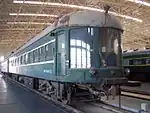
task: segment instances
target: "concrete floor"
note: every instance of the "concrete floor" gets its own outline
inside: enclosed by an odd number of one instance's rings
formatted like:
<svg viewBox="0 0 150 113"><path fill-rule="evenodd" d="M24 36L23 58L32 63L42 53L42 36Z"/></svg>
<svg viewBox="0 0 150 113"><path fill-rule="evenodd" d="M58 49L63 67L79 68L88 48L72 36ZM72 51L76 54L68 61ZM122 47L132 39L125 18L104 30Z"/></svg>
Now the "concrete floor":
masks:
<svg viewBox="0 0 150 113"><path fill-rule="evenodd" d="M41 97L30 91L20 87L17 85L4 80L1 77L0 79L0 113L67 113L66 111L58 106L54 105L52 102L45 100Z"/></svg>
<svg viewBox="0 0 150 113"><path fill-rule="evenodd" d="M66 111L60 107L55 105L51 102L44 99L40 96L15 84L4 80L0 77L0 113L67 113L67 111ZM141 108L141 104L144 103L148 104L150 109L150 101L148 101L137 99L134 98L121 96L121 101L122 107L133 111L138 112ZM89 113L110 113L110 111L107 111L89 104L85 105L87 104L82 105L82 102L75 106L82 111ZM117 96L114 101L110 96L110 99L108 100L104 97L102 99L110 104L117 106L118 106L119 102L119 98ZM148 85L147 88L149 88ZM150 110L149 108L148 110Z"/></svg>
<svg viewBox="0 0 150 113"><path fill-rule="evenodd" d="M147 109L149 112L147 113L150 113L150 101L143 100L130 97L122 96L121 97L121 107L128 110L135 112L139 112L140 109L141 111L141 104L146 103L147 105ZM116 106L119 106L119 96L116 96L114 100L113 100L111 96L110 97L108 101L106 97L101 98L103 99L102 100L109 104Z"/></svg>
<svg viewBox="0 0 150 113"><path fill-rule="evenodd" d="M119 112L115 112L110 110L102 109L104 108L97 106L99 105L91 102L91 103L86 102L88 103L84 103L80 102L81 103L75 104L76 108L77 108L82 111L84 112L82 113L123 113L118 111Z"/></svg>
<svg viewBox="0 0 150 113"><path fill-rule="evenodd" d="M147 95L147 93L150 94L150 83L142 83L141 86L133 87L126 86L122 86L123 89L126 89L135 91L139 91L144 93L144 91Z"/></svg>

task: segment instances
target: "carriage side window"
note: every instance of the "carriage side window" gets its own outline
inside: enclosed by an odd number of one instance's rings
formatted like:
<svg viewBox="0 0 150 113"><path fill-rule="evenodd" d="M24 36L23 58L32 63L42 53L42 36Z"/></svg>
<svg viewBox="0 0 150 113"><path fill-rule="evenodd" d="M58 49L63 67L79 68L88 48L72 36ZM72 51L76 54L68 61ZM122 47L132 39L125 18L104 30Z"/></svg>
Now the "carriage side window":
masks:
<svg viewBox="0 0 150 113"><path fill-rule="evenodd" d="M23 61L25 65L26 63L26 54L24 54L24 59L23 57L24 61Z"/></svg>
<svg viewBox="0 0 150 113"><path fill-rule="evenodd" d="M24 55L22 55L22 64L24 64Z"/></svg>
<svg viewBox="0 0 150 113"><path fill-rule="evenodd" d="M130 61L130 65L137 65L146 64L146 60L144 59L133 59L131 60Z"/></svg>
<svg viewBox="0 0 150 113"><path fill-rule="evenodd" d="M141 63L144 64L146 64L146 59L142 58L144 59L141 59Z"/></svg>
<svg viewBox="0 0 150 113"><path fill-rule="evenodd" d="M15 59L13 59L13 66L15 66Z"/></svg>
<svg viewBox="0 0 150 113"><path fill-rule="evenodd" d="M17 65L19 65L19 56L17 59Z"/></svg>
<svg viewBox="0 0 150 113"><path fill-rule="evenodd" d="M17 58L15 58L15 66L17 66Z"/></svg>
<svg viewBox="0 0 150 113"><path fill-rule="evenodd" d="M24 55L22 55L22 64L24 64Z"/></svg>
<svg viewBox="0 0 150 113"><path fill-rule="evenodd" d="M12 67L12 61L11 59L10 64Z"/></svg>
<svg viewBox="0 0 150 113"><path fill-rule="evenodd" d="M36 56L36 61L39 62L39 56L40 58L38 49L36 50L37 58Z"/></svg>
<svg viewBox="0 0 150 113"><path fill-rule="evenodd" d="M142 64L142 63L141 59L137 60L134 60L134 64Z"/></svg>
<svg viewBox="0 0 150 113"><path fill-rule="evenodd" d="M15 66L14 62L15 63L13 58L13 67L14 66Z"/></svg>
<svg viewBox="0 0 150 113"><path fill-rule="evenodd" d="M18 58L16 58L16 66L18 66Z"/></svg>
<svg viewBox="0 0 150 113"><path fill-rule="evenodd" d="M55 43L52 43L52 60L55 54Z"/></svg>
<svg viewBox="0 0 150 113"><path fill-rule="evenodd" d="M32 51L33 55L33 62L32 63L36 62L35 61L35 51L36 50Z"/></svg>
<svg viewBox="0 0 150 113"><path fill-rule="evenodd" d="M14 60L12 60L12 64L14 67Z"/></svg>
<svg viewBox="0 0 150 113"><path fill-rule="evenodd" d="M52 59L52 43L51 43L49 44L48 45L49 50L49 54L48 57L49 55L49 60Z"/></svg>
<svg viewBox="0 0 150 113"><path fill-rule="evenodd" d="M33 50L30 54L30 61L32 64L34 59L33 54Z"/></svg>
<svg viewBox="0 0 150 113"><path fill-rule="evenodd" d="M15 66L15 59L13 59L13 66Z"/></svg>
<svg viewBox="0 0 150 113"><path fill-rule="evenodd" d="M20 58L20 64L22 64L22 55Z"/></svg>
<svg viewBox="0 0 150 113"><path fill-rule="evenodd" d="M18 59L16 57L16 67L18 64Z"/></svg>
<svg viewBox="0 0 150 113"><path fill-rule="evenodd" d="M53 47L52 43L51 43L45 46L45 58L46 60L50 60L53 59L53 49L52 51Z"/></svg>
<svg viewBox="0 0 150 113"><path fill-rule="evenodd" d="M71 68L90 68L91 66L91 51L90 53L91 48L89 43L92 41L89 39L88 29L86 28L82 28L84 29L72 29L70 32L70 39L71 37L70 44L70 56L71 64Z"/></svg>
<svg viewBox="0 0 150 113"><path fill-rule="evenodd" d="M16 66L16 59L14 59L14 66Z"/></svg>
<svg viewBox="0 0 150 113"><path fill-rule="evenodd" d="M38 50L36 50L33 52L34 58L34 62L38 62L39 60L39 54Z"/></svg>
<svg viewBox="0 0 150 113"><path fill-rule="evenodd" d="M11 60L11 66L13 66L13 60Z"/></svg>
<svg viewBox="0 0 150 113"><path fill-rule="evenodd" d="M14 65L14 58L13 60L13 67Z"/></svg>
<svg viewBox="0 0 150 113"><path fill-rule="evenodd" d="M129 65L129 59L124 59L122 60L123 64L124 65Z"/></svg>
<svg viewBox="0 0 150 113"><path fill-rule="evenodd" d="M40 48L40 54L39 52L40 57L40 61L45 61L45 55L44 46Z"/></svg>
<svg viewBox="0 0 150 113"><path fill-rule="evenodd" d="M17 59L15 59L15 67L17 64Z"/></svg>
<svg viewBox="0 0 150 113"><path fill-rule="evenodd" d="M49 58L49 48L47 44L45 47L45 59L48 60Z"/></svg>
<svg viewBox="0 0 150 113"><path fill-rule="evenodd" d="M38 53L38 62L40 62L40 60L41 48L39 48L37 49Z"/></svg>
<svg viewBox="0 0 150 113"><path fill-rule="evenodd" d="M28 64L28 52L26 55L26 64Z"/></svg>
<svg viewBox="0 0 150 113"><path fill-rule="evenodd" d="M24 62L24 55L22 55L22 64L26 64Z"/></svg>
<svg viewBox="0 0 150 113"><path fill-rule="evenodd" d="M42 53L42 49L40 48L38 49L39 53L39 61L42 61L41 55Z"/></svg>
<svg viewBox="0 0 150 113"><path fill-rule="evenodd" d="M133 65L133 60L129 60L129 65Z"/></svg>
<svg viewBox="0 0 150 113"><path fill-rule="evenodd" d="M18 65L20 65L20 57L18 57Z"/></svg>
<svg viewBox="0 0 150 113"><path fill-rule="evenodd" d="M30 53L29 51L28 56L27 62L29 65L30 61Z"/></svg>
<svg viewBox="0 0 150 113"><path fill-rule="evenodd" d="M150 64L150 59L147 58L146 60L146 64Z"/></svg>
<svg viewBox="0 0 150 113"><path fill-rule="evenodd" d="M28 55L29 59L28 60L29 63L33 63L33 52L30 52Z"/></svg>

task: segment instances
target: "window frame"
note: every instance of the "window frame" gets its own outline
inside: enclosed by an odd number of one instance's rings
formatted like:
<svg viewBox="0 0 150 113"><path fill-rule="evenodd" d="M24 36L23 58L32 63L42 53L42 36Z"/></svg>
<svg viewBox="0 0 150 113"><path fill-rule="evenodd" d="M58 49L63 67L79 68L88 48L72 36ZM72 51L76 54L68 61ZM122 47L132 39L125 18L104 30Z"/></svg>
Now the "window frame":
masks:
<svg viewBox="0 0 150 113"><path fill-rule="evenodd" d="M91 58L91 53L90 49L92 49L87 47L88 43L87 43L83 40L79 40L77 37L76 39L72 38L71 37L71 31L77 29L78 30L83 29L87 29L88 31L88 28L93 28L91 27L85 26L87 27L77 27L69 29L69 49L70 47L69 54L70 64L69 68L90 68L91 66L91 60L90 62ZM71 48L74 48L75 50L75 67L72 67L71 52ZM80 66L78 67L77 61L79 56L77 52L77 50L79 50L80 48L81 53L81 55L80 53L81 59ZM85 54L86 58L86 63L85 61L86 65L83 64L83 57L82 59L83 55L82 57L83 52L84 51L86 55ZM87 31L87 34L91 36L92 34L93 36L93 33L91 34L92 33ZM74 43L76 44L72 44L71 42L71 39L76 42ZM77 44L77 40L79 42L81 42L81 44ZM88 51L90 55L88 59L87 53L88 55Z"/></svg>

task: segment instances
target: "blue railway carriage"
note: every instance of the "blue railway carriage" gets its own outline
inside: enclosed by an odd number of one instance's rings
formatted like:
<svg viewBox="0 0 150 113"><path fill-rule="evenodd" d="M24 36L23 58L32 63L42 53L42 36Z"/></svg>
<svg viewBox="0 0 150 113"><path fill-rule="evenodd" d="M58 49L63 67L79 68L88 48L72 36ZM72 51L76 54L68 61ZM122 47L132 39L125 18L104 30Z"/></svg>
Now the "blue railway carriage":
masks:
<svg viewBox="0 0 150 113"><path fill-rule="evenodd" d="M129 80L135 80L139 81L148 82L150 81L150 49L145 49L147 50L137 51L127 52L123 53L123 64L125 69L128 69L126 68L130 69L130 73L128 77Z"/></svg>
<svg viewBox="0 0 150 113"><path fill-rule="evenodd" d="M61 100L65 100L69 101L72 95L76 90L74 89L78 87L89 90L92 94L97 95L104 91L103 86L108 86L113 85L122 84L127 81L122 67L121 60L121 37L123 30L121 24L117 21L115 17L107 13L102 12L82 11L72 13L61 17L51 26L48 27L36 36L31 40L17 50L9 57L9 72L13 76L17 76L17 80L21 80L29 84L25 81L29 81L39 90L45 89L49 95L54 94L56 95L56 98L60 98Z"/></svg>

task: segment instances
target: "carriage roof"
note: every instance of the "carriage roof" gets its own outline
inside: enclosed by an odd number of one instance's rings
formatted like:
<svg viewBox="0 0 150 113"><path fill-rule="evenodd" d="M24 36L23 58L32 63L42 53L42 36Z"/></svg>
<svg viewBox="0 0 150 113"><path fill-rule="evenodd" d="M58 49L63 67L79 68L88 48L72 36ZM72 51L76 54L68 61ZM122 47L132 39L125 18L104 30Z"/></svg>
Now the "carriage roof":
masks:
<svg viewBox="0 0 150 113"><path fill-rule="evenodd" d="M137 55L150 54L150 49L146 49L148 50L135 51L123 53L123 56L130 56Z"/></svg>

